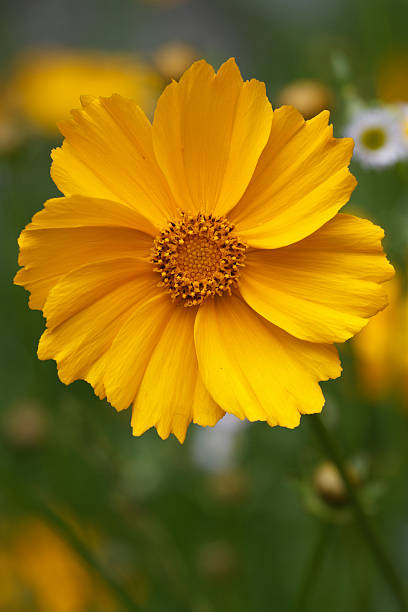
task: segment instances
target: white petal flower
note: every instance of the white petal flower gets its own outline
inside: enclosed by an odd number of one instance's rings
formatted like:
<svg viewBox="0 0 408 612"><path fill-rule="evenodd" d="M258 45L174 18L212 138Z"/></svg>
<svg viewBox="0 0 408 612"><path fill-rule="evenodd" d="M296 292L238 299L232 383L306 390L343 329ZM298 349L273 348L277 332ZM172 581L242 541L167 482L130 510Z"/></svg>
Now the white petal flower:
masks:
<svg viewBox="0 0 408 612"><path fill-rule="evenodd" d="M374 168L383 168L392 165L407 155L407 147L404 141L404 135L401 126L401 114L397 109L382 107L361 109L354 115L345 132L346 136L353 138L355 145L354 156L364 166Z"/></svg>

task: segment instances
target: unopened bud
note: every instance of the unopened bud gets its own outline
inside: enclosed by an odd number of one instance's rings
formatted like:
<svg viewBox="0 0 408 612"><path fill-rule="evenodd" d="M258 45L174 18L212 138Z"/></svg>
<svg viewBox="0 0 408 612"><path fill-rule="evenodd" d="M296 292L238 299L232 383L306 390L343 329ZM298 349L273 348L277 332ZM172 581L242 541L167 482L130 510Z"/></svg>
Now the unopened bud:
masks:
<svg viewBox="0 0 408 612"><path fill-rule="evenodd" d="M33 448L42 442L45 438L47 426L43 410L40 405L33 401L27 401L16 405L10 409L3 419L2 428L5 436L14 446L22 448Z"/></svg>
<svg viewBox="0 0 408 612"><path fill-rule="evenodd" d="M322 463L316 468L313 479L313 482L315 489L320 497L329 505L340 506L347 504L348 500L348 494L342 478L337 468L333 463L327 461ZM355 485L361 484L357 472L351 466L347 466L347 472L349 477Z"/></svg>
<svg viewBox="0 0 408 612"><path fill-rule="evenodd" d="M201 549L198 556L198 567L201 573L211 578L223 578L234 572L236 565L236 558L230 545L225 541L220 540L206 543Z"/></svg>

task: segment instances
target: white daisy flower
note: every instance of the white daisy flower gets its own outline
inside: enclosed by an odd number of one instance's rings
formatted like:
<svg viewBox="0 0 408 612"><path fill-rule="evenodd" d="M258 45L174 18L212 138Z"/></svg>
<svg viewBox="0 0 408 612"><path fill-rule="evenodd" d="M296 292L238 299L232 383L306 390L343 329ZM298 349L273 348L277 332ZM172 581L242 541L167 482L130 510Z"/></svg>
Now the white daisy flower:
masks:
<svg viewBox="0 0 408 612"><path fill-rule="evenodd" d="M401 125L401 116L397 110L385 107L368 108L357 111L352 118L345 132L346 136L353 138L355 144L354 155L364 167L383 168L392 165L407 155L407 150Z"/></svg>
<svg viewBox="0 0 408 612"><path fill-rule="evenodd" d="M195 432L192 442L192 457L195 464L205 471L215 473L227 471L235 466L237 457L237 443L240 432L248 423L239 419L231 414L227 414L213 427L205 427L201 428Z"/></svg>

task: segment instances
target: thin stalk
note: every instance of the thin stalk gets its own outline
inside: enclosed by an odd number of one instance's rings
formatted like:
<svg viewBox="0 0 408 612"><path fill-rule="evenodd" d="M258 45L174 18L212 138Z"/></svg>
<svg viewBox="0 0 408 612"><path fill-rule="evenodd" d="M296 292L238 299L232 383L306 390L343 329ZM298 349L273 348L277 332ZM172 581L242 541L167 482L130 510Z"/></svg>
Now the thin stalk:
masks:
<svg viewBox="0 0 408 612"><path fill-rule="evenodd" d="M327 429L319 415L312 415L307 420L311 425L321 445L331 460L336 466L341 476L347 491L350 505L354 515L355 520L361 531L382 573L384 578L392 591L401 611L408 612L408 604L403 584L393 565L389 559L381 541L378 536L364 510L357 492L353 483L349 477L339 450L335 441Z"/></svg>
<svg viewBox="0 0 408 612"><path fill-rule="evenodd" d="M294 604L293 612L306 612L308 602L313 585L316 583L321 569L326 552L330 526L328 523L322 522L321 521L311 555L307 563Z"/></svg>

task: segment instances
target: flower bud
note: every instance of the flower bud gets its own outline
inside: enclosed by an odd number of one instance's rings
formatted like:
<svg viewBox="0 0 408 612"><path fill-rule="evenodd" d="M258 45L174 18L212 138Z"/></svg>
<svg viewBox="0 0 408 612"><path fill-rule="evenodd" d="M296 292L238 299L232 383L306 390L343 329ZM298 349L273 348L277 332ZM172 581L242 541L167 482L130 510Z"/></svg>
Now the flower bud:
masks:
<svg viewBox="0 0 408 612"><path fill-rule="evenodd" d="M200 572L210 578L223 578L233 573L236 566L236 562L235 555L230 545L226 541L220 540L208 542L202 546L198 556L198 565Z"/></svg>
<svg viewBox="0 0 408 612"><path fill-rule="evenodd" d="M5 436L12 445L21 448L32 448L42 443L46 435L47 426L44 414L40 405L33 401L26 401L14 406L5 416L3 420L2 427Z"/></svg>
<svg viewBox="0 0 408 612"><path fill-rule="evenodd" d="M326 461L318 465L314 473L313 482L315 489L322 500L323 499L328 505L339 506L347 505L348 497L347 491L346 489L341 476L336 466L330 462ZM349 478L357 485L359 484L359 478L355 470L348 464L347 469Z"/></svg>
<svg viewBox="0 0 408 612"><path fill-rule="evenodd" d="M382 102L393 103L408 102L408 53L404 52L394 54L386 58L382 63L379 69L378 76L378 96Z"/></svg>

